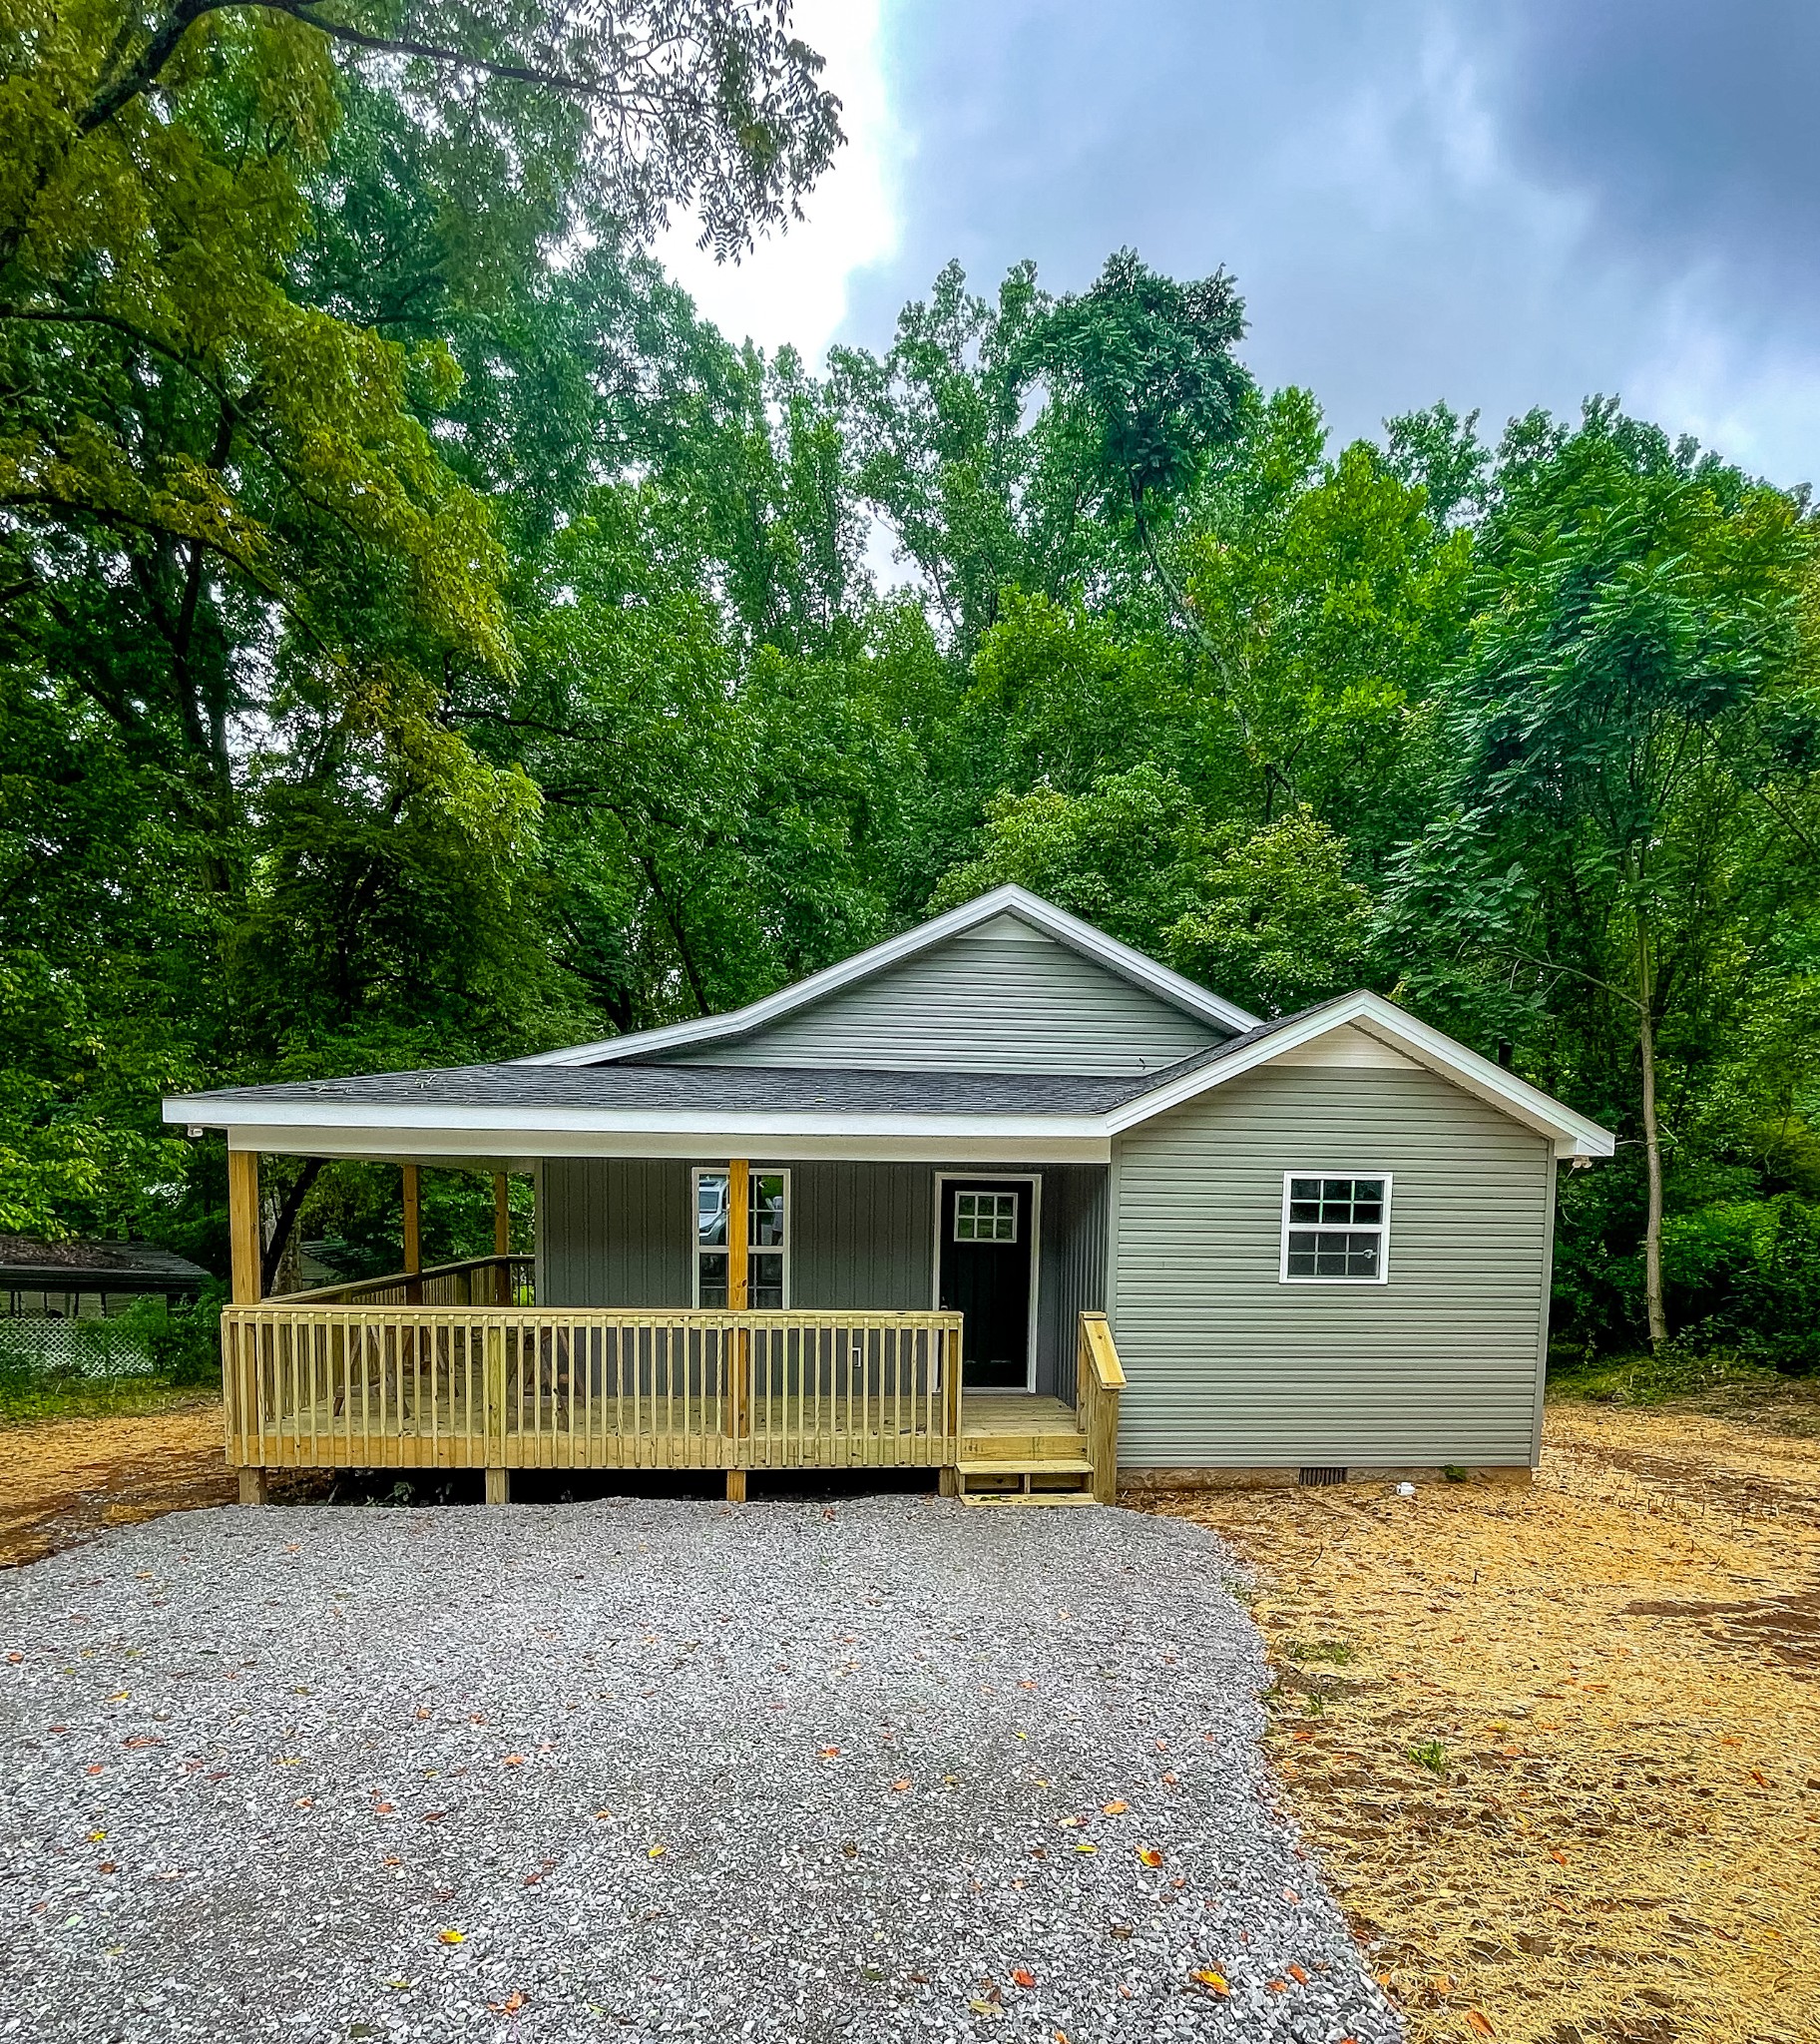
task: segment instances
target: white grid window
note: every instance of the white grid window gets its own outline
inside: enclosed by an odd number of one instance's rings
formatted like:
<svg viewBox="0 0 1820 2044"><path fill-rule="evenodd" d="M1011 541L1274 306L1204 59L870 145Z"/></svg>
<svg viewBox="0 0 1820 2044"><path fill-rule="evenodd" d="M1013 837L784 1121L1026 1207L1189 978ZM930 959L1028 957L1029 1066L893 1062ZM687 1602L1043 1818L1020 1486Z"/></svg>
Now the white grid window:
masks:
<svg viewBox="0 0 1820 2044"><path fill-rule="evenodd" d="M1284 1179L1281 1279L1287 1282L1327 1282L1378 1283L1387 1281L1387 1244L1391 1181L1389 1175L1342 1176L1289 1173Z"/></svg>
<svg viewBox="0 0 1820 2044"><path fill-rule="evenodd" d="M780 1310L787 1304L789 1172L752 1169L748 1176L747 1304L753 1310ZM694 1172L695 1212L695 1303L704 1309L727 1308L728 1264L727 1221L728 1173L723 1169Z"/></svg>
<svg viewBox="0 0 1820 2044"><path fill-rule="evenodd" d="M955 1195L954 1238L956 1242L1017 1243L1019 1196L1017 1192L984 1192L962 1191Z"/></svg>

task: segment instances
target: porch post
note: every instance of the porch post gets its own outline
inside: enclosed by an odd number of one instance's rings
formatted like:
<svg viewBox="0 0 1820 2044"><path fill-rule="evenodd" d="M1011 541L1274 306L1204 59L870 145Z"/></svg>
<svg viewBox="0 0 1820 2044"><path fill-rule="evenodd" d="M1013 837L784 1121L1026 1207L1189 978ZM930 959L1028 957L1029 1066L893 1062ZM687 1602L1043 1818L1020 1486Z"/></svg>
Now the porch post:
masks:
<svg viewBox="0 0 1820 2044"><path fill-rule="evenodd" d="M403 1261L405 1273L412 1278L421 1273L420 1204L419 1169L415 1164L401 1165L401 1181L403 1236ZM421 1300L421 1284L411 1284L406 1287L407 1302L416 1303Z"/></svg>
<svg viewBox="0 0 1820 2044"><path fill-rule="evenodd" d="M727 1175L727 1300L730 1311L746 1311L749 1297L749 1161L744 1159L731 1159ZM730 1340L729 1423L735 1445L749 1434L750 1420L748 1400L749 1334L741 1329ZM726 1494L729 1500L742 1501L746 1492L746 1470L741 1466L727 1471Z"/></svg>
<svg viewBox="0 0 1820 2044"><path fill-rule="evenodd" d="M497 1173L493 1176L495 1257L500 1261L496 1274L496 1301L503 1306L512 1303L510 1257L511 1251L511 1225L509 1199L509 1179L506 1173Z"/></svg>
<svg viewBox="0 0 1820 2044"><path fill-rule="evenodd" d="M255 1304L261 1296L262 1235L259 1192L259 1165L257 1152L228 1150L228 1178L231 1297L234 1304ZM239 1500L243 1504L264 1504L268 1498L265 1468L241 1466L237 1471ZM246 1415L236 1409L243 1387L237 1380L224 1383L225 1394L230 1401L228 1418L233 1434L244 1440Z"/></svg>

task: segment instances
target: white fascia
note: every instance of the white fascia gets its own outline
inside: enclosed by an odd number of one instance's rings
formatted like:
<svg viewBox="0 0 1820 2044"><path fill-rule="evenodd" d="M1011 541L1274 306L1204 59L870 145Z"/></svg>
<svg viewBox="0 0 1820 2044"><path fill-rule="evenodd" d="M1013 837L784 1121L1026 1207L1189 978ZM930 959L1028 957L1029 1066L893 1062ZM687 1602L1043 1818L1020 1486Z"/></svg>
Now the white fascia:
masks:
<svg viewBox="0 0 1820 2044"><path fill-rule="evenodd" d="M813 1123L776 1114L492 1108L299 1102L248 1103L243 1110L179 1097L165 1101L165 1120L194 1128L223 1130L232 1150L335 1157L542 1158L561 1156L682 1157L756 1155L775 1160L838 1158L886 1161L1105 1163L1111 1152L1102 1116L917 1116L903 1113L818 1116Z"/></svg>
<svg viewBox="0 0 1820 2044"><path fill-rule="evenodd" d="M654 1052L743 1037L780 1018L1002 914L1010 914L1182 1009L1225 1030L1240 1034L1256 1026L1257 1018L1015 884L1007 884L736 1011L533 1056L515 1062L572 1066L613 1062Z"/></svg>
<svg viewBox="0 0 1820 2044"><path fill-rule="evenodd" d="M1557 1157L1610 1157L1615 1146L1612 1134L1380 996L1362 990L1332 1002L1257 1041L1116 1109L1105 1121L1114 1136L1266 1064L1290 1050L1341 1027L1353 1026L1407 1055L1444 1078L1552 1140Z"/></svg>

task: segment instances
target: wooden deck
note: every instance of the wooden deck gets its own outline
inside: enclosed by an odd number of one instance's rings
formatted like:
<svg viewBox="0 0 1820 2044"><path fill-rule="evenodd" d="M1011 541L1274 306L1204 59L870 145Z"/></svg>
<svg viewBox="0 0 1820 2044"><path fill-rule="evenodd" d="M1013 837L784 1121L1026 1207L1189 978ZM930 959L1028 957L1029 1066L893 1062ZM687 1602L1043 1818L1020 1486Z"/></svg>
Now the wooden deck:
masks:
<svg viewBox="0 0 1820 2044"><path fill-rule="evenodd" d="M351 1301L342 1290L227 1307L223 1319L227 1460L247 1473L246 1495L262 1495L263 1471L274 1468L485 1469L490 1497L504 1497L512 1469L721 1470L738 1496L748 1470L915 1468L944 1471L943 1487L960 1495L1111 1496L1113 1437L1094 1456L1088 1376L1099 1370L1087 1315L1082 1318L1083 1404L1005 1392L962 1392L960 1315L946 1312L621 1311L541 1308L510 1301L518 1275L503 1258L486 1276L431 1272L376 1282ZM422 1292L440 1293L447 1303L416 1303Z"/></svg>

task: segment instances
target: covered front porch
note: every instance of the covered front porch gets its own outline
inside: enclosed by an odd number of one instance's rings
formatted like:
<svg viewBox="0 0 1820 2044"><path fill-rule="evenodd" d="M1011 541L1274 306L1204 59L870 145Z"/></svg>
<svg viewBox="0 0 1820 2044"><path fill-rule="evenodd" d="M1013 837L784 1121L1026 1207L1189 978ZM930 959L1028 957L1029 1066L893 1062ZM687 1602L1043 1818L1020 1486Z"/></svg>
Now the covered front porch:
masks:
<svg viewBox="0 0 1820 2044"><path fill-rule="evenodd" d="M801 1215L785 1174L736 1158L703 1167L616 1159L613 1181L640 1194L590 1218L571 1196L550 1209L541 1166L536 1255L513 1253L504 1173L496 1175L494 1254L425 1269L419 1250L419 1163L400 1164L404 1268L384 1277L268 1298L257 1295L264 1243L256 1151L229 1152L235 1301L222 1316L227 1453L248 1502L263 1499L267 1470L333 1468L484 1471L488 1500L505 1502L515 1470L723 1472L728 1497L743 1497L749 1471L928 1469L945 1492L971 1500L1110 1501L1115 1489L1120 1369L1106 1318L1062 1283L1046 1298L1041 1268L1063 1245L1040 1237L1040 1173L1016 1179L1028 1188L1028 1376L1006 1388L1004 1360L982 1370L964 1311L952 1304L804 1306L786 1302L791 1257L849 1297L879 1283L877 1262L921 1263L932 1302L957 1284L913 1200L914 1240L888 1240L906 1220L901 1166L823 1173ZM595 1303L640 1281L600 1271L638 1272L644 1238L670 1232L678 1184L689 1190L693 1304L669 1303L681 1287L674 1270L645 1277L650 1303ZM929 1169L925 1207L968 1236L987 1223L942 1190L963 1175ZM965 1298L991 1313L992 1292L966 1272ZM1024 1343L1024 1320L995 1329L997 1347ZM875 1245L868 1257L841 1253L856 1231ZM1055 1353L1066 1324L1067 1365Z"/></svg>

